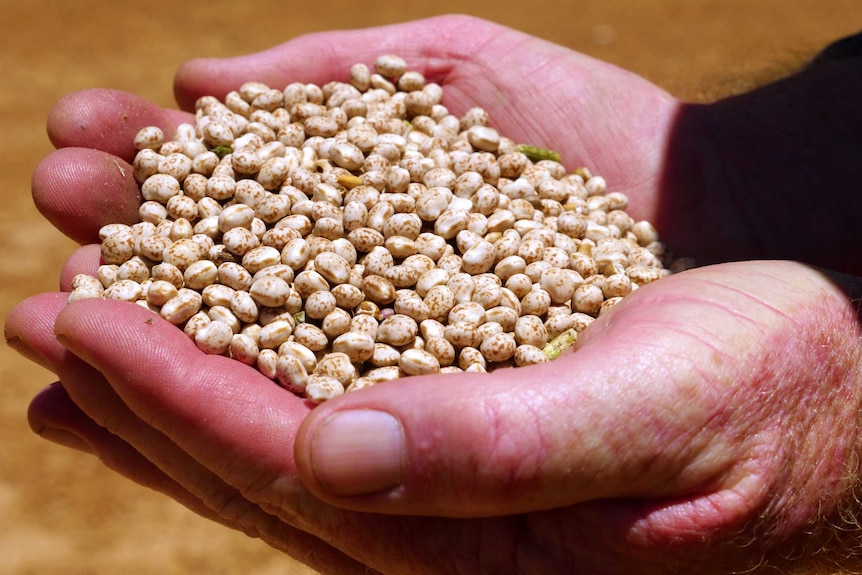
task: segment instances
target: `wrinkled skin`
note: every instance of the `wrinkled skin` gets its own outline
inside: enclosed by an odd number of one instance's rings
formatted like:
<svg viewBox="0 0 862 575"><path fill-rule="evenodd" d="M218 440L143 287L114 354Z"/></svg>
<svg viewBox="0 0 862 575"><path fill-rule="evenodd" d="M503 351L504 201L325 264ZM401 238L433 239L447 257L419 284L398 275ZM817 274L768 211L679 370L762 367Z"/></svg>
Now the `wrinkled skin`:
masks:
<svg viewBox="0 0 862 575"><path fill-rule="evenodd" d="M396 53L445 89L445 103L456 115L477 104L485 108L501 132L519 141L553 146L574 166L587 165L629 196L631 215L657 222L664 238L705 263L757 257L773 259L710 265L681 273L641 288L588 328L572 352L549 364L494 373L419 377L384 384L313 407L237 361L202 354L183 333L140 307L120 302L84 300L67 306L64 293L40 294L21 303L6 319L6 340L22 354L55 372L59 381L38 393L28 412L33 430L47 439L96 454L109 467L135 481L161 491L202 515L251 534L326 573L522 573L526 574L711 573L778 568L785 572L824 572L838 563L857 565L849 549L859 471L860 332L854 299L861 265L853 250L829 243L833 233L852 239L852 230L786 230L781 224L810 209L810 185L801 174L794 189L782 188L783 205L753 232L743 225L772 192L740 174L755 173L765 180L771 161L724 144L738 139L722 130L749 129L752 110L799 85L779 86L710 106L687 106L637 76L556 46L474 18L448 17L386 28L304 36L262 53L226 61L196 60L180 68L175 84L178 103L187 112L201 94L221 95L252 78L278 87L296 80L321 84L384 52ZM52 110L47 129L58 150L41 163L33 176L33 200L62 232L82 243L94 243L101 224L136 219L137 191L130 166L133 134L144 125L157 124L168 132L189 113L165 109L129 94L96 89L69 95ZM69 257L60 286L67 291L73 274L98 266L98 246L88 245ZM803 249L782 240L790 232L812 234ZM374 420L393 434L389 439L360 424ZM402 450L393 467L382 458L387 448Z"/></svg>

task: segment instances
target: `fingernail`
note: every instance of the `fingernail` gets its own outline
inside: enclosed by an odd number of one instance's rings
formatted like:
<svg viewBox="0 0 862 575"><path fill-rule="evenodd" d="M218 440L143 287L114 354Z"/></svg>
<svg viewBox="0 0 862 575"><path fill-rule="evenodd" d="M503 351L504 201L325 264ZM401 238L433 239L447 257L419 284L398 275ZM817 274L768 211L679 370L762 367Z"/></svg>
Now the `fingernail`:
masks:
<svg viewBox="0 0 862 575"><path fill-rule="evenodd" d="M79 436L67 430L51 427L46 427L37 433L40 437L51 442L89 454L94 454L93 450L89 444Z"/></svg>
<svg viewBox="0 0 862 575"><path fill-rule="evenodd" d="M318 428L311 444L311 463L317 478L324 489L336 496L351 496L378 493L392 489L401 483L405 464L405 442L403 429L399 421L388 413L372 410L349 410L334 413Z"/></svg>

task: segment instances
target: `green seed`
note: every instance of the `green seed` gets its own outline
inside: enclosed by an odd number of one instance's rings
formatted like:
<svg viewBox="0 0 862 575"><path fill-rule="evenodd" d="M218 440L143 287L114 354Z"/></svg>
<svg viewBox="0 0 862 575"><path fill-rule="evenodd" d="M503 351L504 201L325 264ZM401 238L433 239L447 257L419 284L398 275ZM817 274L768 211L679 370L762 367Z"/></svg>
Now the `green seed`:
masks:
<svg viewBox="0 0 862 575"><path fill-rule="evenodd" d="M561 162L560 155L556 152L545 148L524 144L519 144L516 149L520 152L525 154L531 161L536 162L544 160L549 160L557 162Z"/></svg>
<svg viewBox="0 0 862 575"><path fill-rule="evenodd" d="M214 147L211 151L213 152L221 159L227 155L232 153L232 148L229 146L225 146L221 145Z"/></svg>
<svg viewBox="0 0 862 575"><path fill-rule="evenodd" d="M556 337L550 342L544 346L543 351L547 357L551 360L555 359L561 355L564 351L573 346L577 339L579 333L574 329L568 329Z"/></svg>

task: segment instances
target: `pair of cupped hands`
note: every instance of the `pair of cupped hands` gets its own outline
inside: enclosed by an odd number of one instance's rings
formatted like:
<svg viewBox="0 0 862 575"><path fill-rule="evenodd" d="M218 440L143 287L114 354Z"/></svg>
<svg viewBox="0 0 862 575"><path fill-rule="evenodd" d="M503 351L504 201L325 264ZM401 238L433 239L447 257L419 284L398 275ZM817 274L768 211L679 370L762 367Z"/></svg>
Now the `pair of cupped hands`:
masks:
<svg viewBox="0 0 862 575"><path fill-rule="evenodd" d="M797 221L795 197L785 189L774 205L769 198L769 162L726 145L751 117L770 116L770 93L794 90L780 87L708 106L686 105L637 75L490 22L453 16L374 29L306 35L261 53L227 60L194 60L180 67L174 87L181 111L162 108L133 94L97 89L70 94L52 108L47 129L57 149L37 166L32 180L34 202L56 228L82 244L61 271L61 292L41 294L22 302L7 316L6 339L20 353L55 373L59 381L37 393L28 414L33 431L52 441L92 453L118 473L165 494L206 517L264 540L324 573L451 574L723 573L771 566L789 570L831 561L842 553L841 520L853 508L858 447L860 330L852 297L860 268L828 235L800 240L797 229L785 229L782 213ZM712 264L673 275L638 290L586 329L573 352L547 364L498 372L415 377L379 385L314 407L240 362L201 353L181 331L135 304L97 300L65 302L72 277L99 265L98 228L105 223L135 220L139 200L131 167L134 133L143 126L158 125L169 135L178 123L190 121L197 97L223 94L252 79L278 88L294 81L321 83L344 77L353 62L371 63L381 53L395 53L445 90L444 103L456 114L482 105L502 135L558 150L570 169L584 164L630 197L630 215L652 221L676 252ZM776 180L790 179L775 168Z"/></svg>

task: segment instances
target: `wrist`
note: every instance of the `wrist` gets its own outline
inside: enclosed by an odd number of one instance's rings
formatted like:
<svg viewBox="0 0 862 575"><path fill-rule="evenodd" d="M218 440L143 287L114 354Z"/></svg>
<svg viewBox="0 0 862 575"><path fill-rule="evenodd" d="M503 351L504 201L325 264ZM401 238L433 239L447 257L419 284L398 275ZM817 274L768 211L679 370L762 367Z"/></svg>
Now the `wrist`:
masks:
<svg viewBox="0 0 862 575"><path fill-rule="evenodd" d="M772 556L788 558L782 573L857 573L862 566L859 544L859 526L862 515L862 469L859 464L862 450L862 378L859 368L862 363L858 300L862 287L862 278L827 272L812 275L800 274L798 279L808 284L809 304L800 303L795 323L784 336L786 344L774 343L785 357L804 358L798 376L787 376L777 393L794 401L793 415L776 420L776 428L784 437L773 461L776 481L768 508L761 516L761 528L753 528L754 536L773 541Z"/></svg>

